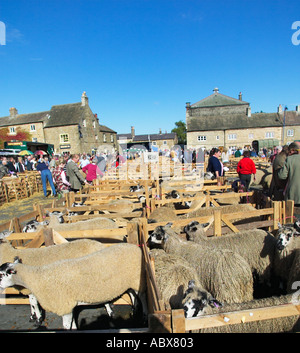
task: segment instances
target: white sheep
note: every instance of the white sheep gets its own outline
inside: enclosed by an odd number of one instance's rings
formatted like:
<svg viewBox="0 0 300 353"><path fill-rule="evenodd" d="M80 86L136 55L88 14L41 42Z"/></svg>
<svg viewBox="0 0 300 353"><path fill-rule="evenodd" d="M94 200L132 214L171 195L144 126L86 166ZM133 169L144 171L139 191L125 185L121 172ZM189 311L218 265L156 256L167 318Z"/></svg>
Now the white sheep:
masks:
<svg viewBox="0 0 300 353"><path fill-rule="evenodd" d="M295 258L298 256L300 247L300 231L297 221L293 224L289 224L281 225L281 223L278 223L278 230L276 236L277 241L276 244L276 249L274 263L274 272L280 279L285 284L287 284L287 292L290 293L294 290L291 287L295 279L300 280L298 271L299 269L298 265L296 265L298 260Z"/></svg>
<svg viewBox="0 0 300 353"><path fill-rule="evenodd" d="M167 253L161 249L151 249L150 256L154 258L155 276L157 285L164 304L167 310L174 309L178 309L182 308L182 302L184 298L184 294L188 287L188 283L191 281L199 287L200 287L203 294L203 296L213 298L211 294L207 292L201 284L198 274L194 267L189 264L185 259L176 255Z"/></svg>
<svg viewBox="0 0 300 353"><path fill-rule="evenodd" d="M5 288L17 285L27 288L34 294L38 301L44 309L63 317L63 327L66 329L76 329L76 325L73 321L73 310L77 305L92 304L100 304L109 302L117 298L130 289L141 295L145 293L145 280L141 249L135 245L131 244L122 243L104 249L80 258L64 260L59 261L43 266L31 266L20 263L19 258L13 263L6 263L1 265L0 270L0 288ZM145 303L143 300L143 309L146 310Z"/></svg>
<svg viewBox="0 0 300 353"><path fill-rule="evenodd" d="M164 226L158 226L150 235L148 241L149 248L162 248L168 253L183 257L191 265L195 267L203 287L218 300L222 302L241 302L253 299L253 280L250 267L246 261L238 254L226 249L207 249L198 244L184 240L171 228L171 222Z"/></svg>
<svg viewBox="0 0 300 353"><path fill-rule="evenodd" d="M212 333L267 333L290 332L298 332L300 328L299 314L295 313L295 315L286 317L281 317L255 321L251 320L248 322L246 313L241 323L231 324L231 321L226 314L243 310L249 310L251 316L251 309L264 308L277 306L291 303L295 304L294 299L292 294L279 296L275 296L261 299L256 299L241 303L235 303L229 304L225 302L223 306L209 305L205 298L197 286L191 286L187 292L183 302L183 306L186 318L192 320L196 316L198 311L206 309L206 315L218 314L219 315L217 319L223 321L227 317L229 324L199 329L191 332Z"/></svg>
<svg viewBox="0 0 300 353"><path fill-rule="evenodd" d="M258 229L249 230L242 232L231 234L227 234L220 237L206 237L203 231L203 226L196 221L193 221L183 228L187 236L187 238L194 241L202 247L208 249L228 249L237 253L243 257L247 262L250 265L252 273L257 276L260 283L270 284L272 272L272 268L275 254L276 241L275 237L271 234L262 230Z"/></svg>
<svg viewBox="0 0 300 353"><path fill-rule="evenodd" d="M104 249L106 245L94 240L83 239L70 242L39 248L22 248L18 249L13 247L8 241L0 240L0 259L1 263L13 261L15 257L21 258L24 264L35 266L40 266L64 259L68 259L80 257ZM40 325L42 321L42 313L39 309L36 299L27 289L22 289L21 291L23 295L28 295L29 297L31 312L30 321L35 321L35 325ZM106 309L109 315L112 315L112 311L108 305L106 305Z"/></svg>

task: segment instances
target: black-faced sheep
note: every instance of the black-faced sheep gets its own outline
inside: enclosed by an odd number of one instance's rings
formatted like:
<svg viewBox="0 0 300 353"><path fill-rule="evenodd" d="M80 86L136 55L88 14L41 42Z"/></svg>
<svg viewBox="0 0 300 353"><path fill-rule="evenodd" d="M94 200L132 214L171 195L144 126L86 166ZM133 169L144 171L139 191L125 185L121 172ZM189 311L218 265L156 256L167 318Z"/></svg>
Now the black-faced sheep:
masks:
<svg viewBox="0 0 300 353"><path fill-rule="evenodd" d="M237 233L224 235L220 237L208 237L204 235L203 226L196 221L191 221L184 229L187 235L187 238L198 244L204 249L228 249L237 253L245 259L250 266L252 273L257 276L260 283L270 284L275 253L276 241L275 237L271 234L259 229L249 230Z"/></svg>
<svg viewBox="0 0 300 353"><path fill-rule="evenodd" d="M211 294L206 291L201 285L197 272L194 267L190 265L188 261L174 254L167 254L163 249L152 249L150 255L155 259L155 272L156 282L164 304L167 310L174 309L178 309L182 308L182 302L185 291L187 290L189 281L193 281L199 288L200 286L204 296L205 295L212 298Z"/></svg>
<svg viewBox="0 0 300 353"><path fill-rule="evenodd" d="M49 222L47 220L40 222L39 222L36 220L32 220L28 222L27 222L25 226L23 227L22 232L24 233L37 232L39 228L45 225L49 225Z"/></svg>
<svg viewBox="0 0 300 353"><path fill-rule="evenodd" d="M73 321L73 308L78 305L107 303L118 297L130 289L140 294L145 294L145 280L141 249L135 245L122 243L114 245L97 252L80 258L57 261L57 262L42 266L31 266L20 263L18 260L13 263L6 263L1 265L0 270L0 287L3 288L19 285L29 289L34 295L44 309L63 317L63 325L65 329L76 329L76 325Z"/></svg>
<svg viewBox="0 0 300 353"><path fill-rule="evenodd" d="M207 249L196 243L186 241L179 236L172 228L169 222L165 227L158 226L149 237L148 244L150 248L158 247L162 248L168 253L183 257L191 265L195 267L203 287L215 297L218 301L237 302L241 302L253 299L253 280L250 267L246 261L239 255L229 250L223 249Z"/></svg>
<svg viewBox="0 0 300 353"><path fill-rule="evenodd" d="M34 266L39 266L49 264L56 261L80 257L104 249L105 245L97 241L87 239L83 239L56 245L39 248L26 248L20 249L14 248L8 241L0 240L0 261L1 263L13 261L15 257L22 258L23 263ZM43 319L42 311L38 310L38 306L34 297L28 289L21 289L22 295L28 295L31 307L31 312L30 321L34 321L36 325L40 325ZM109 306L106 306L107 312L111 315L112 312Z"/></svg>

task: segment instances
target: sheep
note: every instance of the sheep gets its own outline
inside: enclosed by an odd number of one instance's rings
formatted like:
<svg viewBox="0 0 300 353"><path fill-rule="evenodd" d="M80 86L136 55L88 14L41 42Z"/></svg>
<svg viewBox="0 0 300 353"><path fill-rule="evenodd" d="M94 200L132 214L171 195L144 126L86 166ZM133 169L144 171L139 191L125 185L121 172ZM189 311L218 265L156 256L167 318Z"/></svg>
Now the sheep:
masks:
<svg viewBox="0 0 300 353"><path fill-rule="evenodd" d="M267 298L253 300L241 303L232 303L234 304L225 303L221 306L217 306L209 305L205 298L197 286L192 286L186 292L183 301L183 306L186 318L190 319L197 316L197 310L206 310L207 314L205 315L220 314L220 320L225 319L226 315L225 313L260 308L269 307L292 303L297 304L300 302L295 303L292 294L280 296L275 296ZM298 332L300 328L299 314L293 316L270 319L259 321L247 322L246 313L243 321L237 324L217 326L191 331L195 333L258 333ZM228 322L230 324L230 318Z"/></svg>
<svg viewBox="0 0 300 353"><path fill-rule="evenodd" d="M93 218L83 221L79 221L71 223L64 223L62 224L57 216L54 216L50 215L50 217L49 228L53 228L57 231L70 231L75 230L96 229L118 228L118 225L112 220L107 218L101 217L97 217Z"/></svg>
<svg viewBox="0 0 300 353"><path fill-rule="evenodd" d="M155 208L154 211L151 212L148 221L148 223L153 223L162 222L167 221L165 222L172 221L173 221L179 218L178 217L173 209L163 206L161 207Z"/></svg>
<svg viewBox="0 0 300 353"><path fill-rule="evenodd" d="M66 329L76 329L76 325L73 319L73 309L78 305L89 304L100 304L109 302L115 299L130 289L140 294L145 294L145 281L141 249L135 245L123 243L118 244L79 258L62 260L50 264L39 266L33 266L22 264L17 257L14 263L6 262L0 266L0 288L4 289L11 286L20 285L30 290L44 309L63 317L63 327ZM142 309L146 310L145 304Z"/></svg>
<svg viewBox="0 0 300 353"><path fill-rule="evenodd" d="M155 268L155 274L156 282L164 304L167 310L174 309L178 309L182 308L183 294L188 287L187 286L188 281L192 281L201 287L202 292L206 294L207 297L212 297L210 293L209 293L202 287L196 271L185 259L176 255L168 254L163 249L151 249L150 256L154 258Z"/></svg>
<svg viewBox="0 0 300 353"><path fill-rule="evenodd" d="M47 225L50 223L46 220L41 222L39 222L36 220L32 220L28 222L27 222L25 226L23 227L22 232L24 233L37 232L41 226Z"/></svg>
<svg viewBox="0 0 300 353"><path fill-rule="evenodd" d="M190 206L191 211L184 215L179 216L180 219L192 218L208 216L213 215L215 210L220 210L224 214L229 214L237 212L244 212L245 214L248 212L254 211L256 210L252 205L248 204L244 204L230 205L215 207L201 207L193 211L193 208L196 208L201 200L194 200L193 202L192 200L191 208ZM238 217L230 221L232 221L233 222L243 218L242 217Z"/></svg>
<svg viewBox="0 0 300 353"><path fill-rule="evenodd" d="M198 244L184 240L171 228L171 222L164 226L157 226L148 239L148 244L150 248L158 247L163 249L168 253L177 255L182 257L190 263L196 270L201 281L202 286L209 292L219 301L236 302L241 302L253 299L253 280L250 267L244 259L239 255L227 249L209 249L209 251Z"/></svg>
<svg viewBox="0 0 300 353"><path fill-rule="evenodd" d="M0 242L0 257L1 263L10 262L16 257L22 258L24 264L35 266L45 265L59 260L75 258L83 256L103 249L105 245L97 241L85 239L54 245L41 248L31 248L15 249L9 242L2 240ZM38 308L36 300L27 289L22 289L21 291L23 295L28 295L31 307L31 312L30 321L34 321L36 325L40 325L43 320L42 318L42 314ZM112 311L109 306L106 306L106 310L111 317Z"/></svg>
<svg viewBox="0 0 300 353"><path fill-rule="evenodd" d="M276 241L275 237L271 234L262 230L258 229L249 230L242 232L231 234L227 234L220 237L208 237L204 235L203 226L196 221L193 221L184 227L184 231L187 235L187 238L194 241L202 247L208 249L229 249L241 255L247 262L250 265L253 275L258 276L259 283L270 284L272 275L272 269L275 253Z"/></svg>
<svg viewBox="0 0 300 353"><path fill-rule="evenodd" d="M197 194L190 195L192 194L187 194L183 193L181 196L177 190L172 190L172 191L165 194L166 199L178 199L182 197L193 197ZM179 202L175 202L174 204L174 208L177 210L184 209L188 209L191 207L192 203L192 201L184 201L183 203Z"/></svg>
<svg viewBox="0 0 300 353"><path fill-rule="evenodd" d="M292 293L300 284L300 249L296 249L294 253L294 259L291 266L288 277L287 285L287 289L289 293Z"/></svg>
<svg viewBox="0 0 300 353"><path fill-rule="evenodd" d="M224 305L218 301L214 298L213 298L211 294L204 290L202 286L198 287L193 279L188 282L188 287L184 293L183 298L181 303L185 313L185 318L196 317L211 314L212 312L212 307L221 307Z"/></svg>
<svg viewBox="0 0 300 353"><path fill-rule="evenodd" d="M296 257L299 252L295 252L300 248L300 234L297 221L293 224L288 224L282 225L278 221L278 230L276 236L276 249L274 263L274 272L280 279L285 284L287 284L287 291L289 294L292 290L291 286L294 281L300 274L296 272L298 268L296 264L297 260ZM294 261L295 263L293 270L292 268Z"/></svg>

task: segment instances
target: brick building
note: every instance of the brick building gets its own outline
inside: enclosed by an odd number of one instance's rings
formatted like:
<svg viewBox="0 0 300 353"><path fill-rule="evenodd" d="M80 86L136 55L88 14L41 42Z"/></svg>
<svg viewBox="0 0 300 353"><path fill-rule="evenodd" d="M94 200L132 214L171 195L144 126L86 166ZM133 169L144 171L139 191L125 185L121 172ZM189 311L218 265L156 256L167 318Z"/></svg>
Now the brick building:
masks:
<svg viewBox="0 0 300 353"><path fill-rule="evenodd" d="M219 93L218 88L214 88L213 94L193 104L187 103L186 104L187 146L194 148L204 147L208 149L221 146L228 148L242 147L251 145L253 140L273 139L278 141L282 145L289 143L300 138L300 106L297 106L295 111L284 110L280 104L276 113L251 113L251 108L249 103L242 100L242 94L240 93L237 99Z"/></svg>
<svg viewBox="0 0 300 353"><path fill-rule="evenodd" d="M98 116L92 112L85 91L81 97L81 102L69 104L51 106L51 110L37 113L23 114L19 114L16 108L9 108L10 115L5 117L0 118L0 128L8 128L7 134L13 141L19 128L30 134L32 141L45 142L54 145L55 153L61 153L65 152L76 153L90 153L99 149L102 151L106 150L117 149L117 145L116 132L103 125L99 124Z"/></svg>

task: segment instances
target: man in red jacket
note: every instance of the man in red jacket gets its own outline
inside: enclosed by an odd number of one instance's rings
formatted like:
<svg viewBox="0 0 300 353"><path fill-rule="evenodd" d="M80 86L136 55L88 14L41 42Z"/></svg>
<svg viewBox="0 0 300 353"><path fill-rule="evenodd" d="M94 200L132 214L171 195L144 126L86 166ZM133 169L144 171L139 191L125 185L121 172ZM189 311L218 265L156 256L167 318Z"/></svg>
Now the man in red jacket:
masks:
<svg viewBox="0 0 300 353"><path fill-rule="evenodd" d="M251 158L250 157L250 151L246 150L243 154L243 158L238 162L237 169L237 173L239 174L240 180L244 181L245 183L246 189L249 190L249 186L251 181L251 174L254 174L254 181L256 178L256 169L255 164Z"/></svg>

